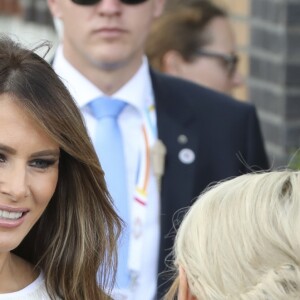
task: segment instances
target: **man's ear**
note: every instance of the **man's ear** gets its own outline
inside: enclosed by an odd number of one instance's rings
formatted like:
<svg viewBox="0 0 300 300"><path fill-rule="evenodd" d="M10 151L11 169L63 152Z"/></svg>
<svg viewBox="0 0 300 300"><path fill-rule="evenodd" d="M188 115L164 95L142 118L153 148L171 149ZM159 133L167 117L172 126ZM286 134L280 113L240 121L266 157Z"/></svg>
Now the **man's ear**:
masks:
<svg viewBox="0 0 300 300"><path fill-rule="evenodd" d="M178 296L178 300L197 300L196 297L191 294L187 280L186 274L183 268L180 265L179 270L179 283ZM199 298L198 300L200 300Z"/></svg>

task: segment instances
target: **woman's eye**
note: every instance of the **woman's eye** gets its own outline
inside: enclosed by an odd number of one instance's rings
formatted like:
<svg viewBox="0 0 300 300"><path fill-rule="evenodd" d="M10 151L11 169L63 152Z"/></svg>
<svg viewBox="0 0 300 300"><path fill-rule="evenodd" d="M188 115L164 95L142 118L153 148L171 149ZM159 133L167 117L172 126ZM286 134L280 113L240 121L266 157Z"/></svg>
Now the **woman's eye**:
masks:
<svg viewBox="0 0 300 300"><path fill-rule="evenodd" d="M30 162L30 166L41 169L45 169L52 165L57 161L55 160L38 159L34 160Z"/></svg>
<svg viewBox="0 0 300 300"><path fill-rule="evenodd" d="M0 153L0 163L2 163L6 161L6 159L5 155Z"/></svg>

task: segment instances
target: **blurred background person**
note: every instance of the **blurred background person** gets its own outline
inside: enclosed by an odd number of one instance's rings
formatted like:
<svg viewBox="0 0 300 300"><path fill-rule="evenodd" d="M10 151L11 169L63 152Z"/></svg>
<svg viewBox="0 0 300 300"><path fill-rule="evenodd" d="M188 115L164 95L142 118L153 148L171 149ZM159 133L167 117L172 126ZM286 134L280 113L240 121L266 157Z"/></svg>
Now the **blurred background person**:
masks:
<svg viewBox="0 0 300 300"><path fill-rule="evenodd" d="M174 250L175 258L175 265L178 275L169 294L164 298L168 300L173 299L178 290L178 300L213 300L217 299L244 300L261 300L265 299L280 300L300 299L300 238L299 234L300 224L300 172L284 170L274 172L243 175L236 178L216 185L200 197L185 216L177 234Z"/></svg>
<svg viewBox="0 0 300 300"><path fill-rule="evenodd" d="M194 0L192 1L169 1L164 14L158 19L154 23L147 41L146 49L146 53L152 67L163 72L186 79L221 92L229 94L235 88L241 86L244 82L242 77L237 68L239 59L236 50L236 44L234 35L226 12L221 8L217 6L210 1L200 0Z"/></svg>

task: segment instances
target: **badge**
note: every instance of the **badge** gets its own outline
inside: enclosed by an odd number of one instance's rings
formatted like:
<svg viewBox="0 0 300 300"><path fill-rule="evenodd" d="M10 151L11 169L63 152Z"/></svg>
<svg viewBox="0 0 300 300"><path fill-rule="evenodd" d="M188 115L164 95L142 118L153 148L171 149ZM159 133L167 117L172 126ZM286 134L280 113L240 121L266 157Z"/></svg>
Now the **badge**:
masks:
<svg viewBox="0 0 300 300"><path fill-rule="evenodd" d="M190 164L194 162L195 158L195 154L191 149L185 148L180 151L178 156L180 161L185 164Z"/></svg>

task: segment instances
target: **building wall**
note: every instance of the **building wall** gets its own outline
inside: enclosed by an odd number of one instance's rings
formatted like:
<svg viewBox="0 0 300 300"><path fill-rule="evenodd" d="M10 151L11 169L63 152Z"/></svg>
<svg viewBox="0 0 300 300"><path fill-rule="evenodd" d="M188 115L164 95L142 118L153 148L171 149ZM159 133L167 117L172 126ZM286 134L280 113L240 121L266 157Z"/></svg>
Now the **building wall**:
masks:
<svg viewBox="0 0 300 300"><path fill-rule="evenodd" d="M266 141L267 148L269 155L275 166L281 166L294 161L295 151L300 147L300 4L299 0L252 0L251 11L252 18L251 23L251 31L250 74L249 89L252 100L259 109L260 117Z"/></svg>

